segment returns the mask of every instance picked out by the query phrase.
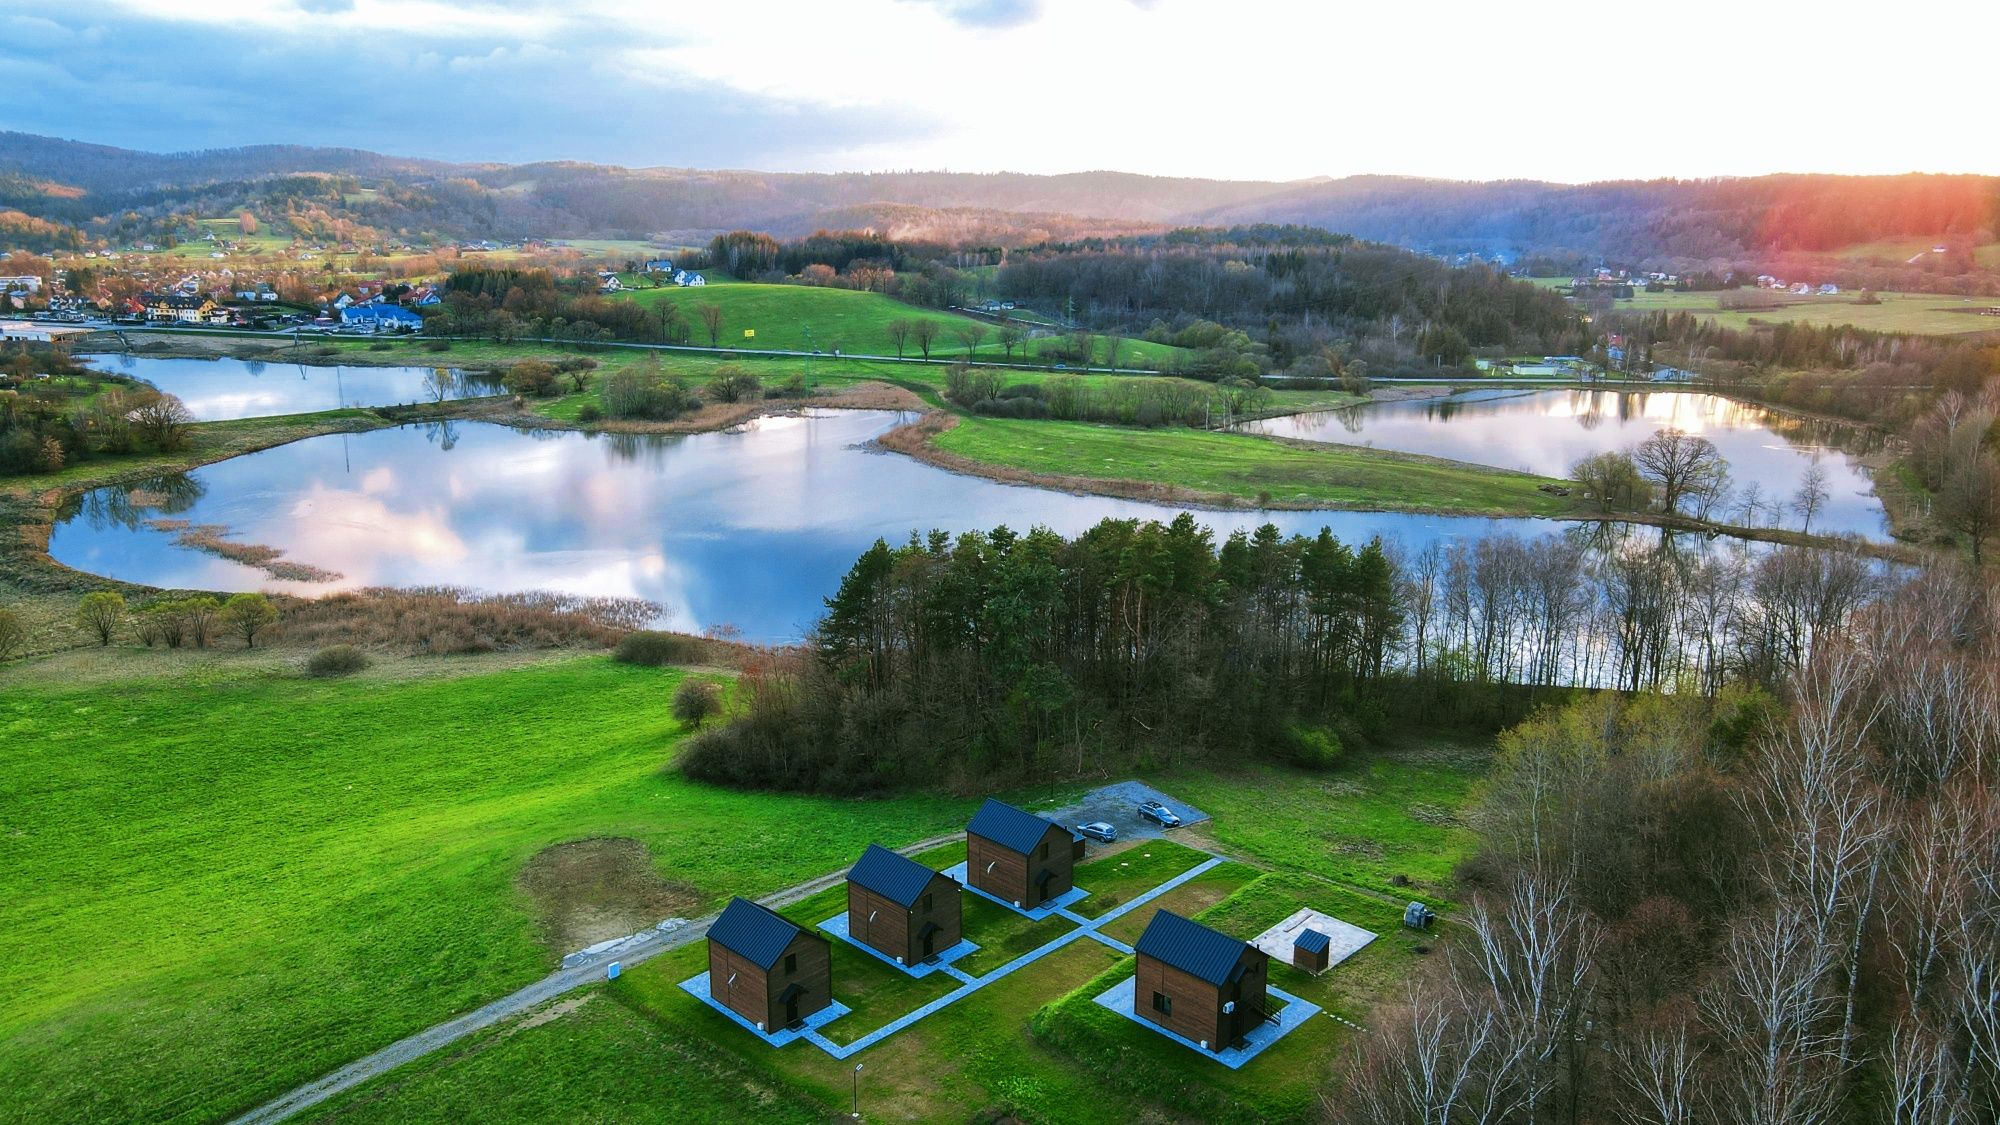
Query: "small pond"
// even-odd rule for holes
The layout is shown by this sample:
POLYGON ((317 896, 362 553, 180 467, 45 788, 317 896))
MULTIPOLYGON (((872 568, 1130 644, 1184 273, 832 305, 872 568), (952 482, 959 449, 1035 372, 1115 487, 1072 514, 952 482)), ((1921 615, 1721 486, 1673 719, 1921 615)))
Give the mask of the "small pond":
POLYGON ((1866 438, 1854 427, 1803 420, 1717 395, 1687 391, 1493 390, 1466 392, 1445 397, 1393 401, 1242 423, 1241 430, 1309 441, 1371 446, 1565 478, 1574 462, 1597 452, 1629 449, 1659 430, 1674 426, 1712 441, 1727 461, 1740 503, 1724 503, 1721 514, 1735 522, 1744 522, 1738 507, 1752 481, 1764 510, 1754 523, 1799 528, 1800 516, 1788 506, 1810 467, 1817 464, 1827 473, 1828 502, 1813 518, 1813 531, 1858 533, 1874 538, 1886 538, 1886 516, 1856 452, 1866 452, 1866 438))
MULTIPOLYGON (((64 513, 49 546, 55 560, 81 570, 167 588, 312 592, 368 586, 450 585, 488 591, 544 590, 647 599, 667 608, 662 624, 691 631, 728 623, 752 641, 793 641, 809 626, 858 554, 879 537, 899 543, 913 531, 1048 527, 1072 535, 1108 516, 1169 519, 1177 508, 1011 485, 937 469, 869 445, 901 416, 882 411, 812 411, 800 416, 769 417, 730 432, 675 436, 520 430, 487 423, 434 423, 310 439, 229 460, 152 484, 86 493, 64 513)), ((1199 512, 1198 517, 1219 534, 1272 521, 1287 532, 1312 533, 1324 525, 1351 543, 1379 534, 1413 547, 1510 528, 1530 535, 1562 527, 1554 522, 1359 512, 1199 512)))

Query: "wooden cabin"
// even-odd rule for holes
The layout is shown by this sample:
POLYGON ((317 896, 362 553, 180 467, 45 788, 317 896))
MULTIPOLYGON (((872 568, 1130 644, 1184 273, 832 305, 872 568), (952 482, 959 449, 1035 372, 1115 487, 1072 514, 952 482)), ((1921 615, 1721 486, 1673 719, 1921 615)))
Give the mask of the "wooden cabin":
POLYGON ((1074 866, 1085 850, 1082 837, 1052 821, 988 797, 967 825, 967 884, 1019 908, 1032 908, 1064 895, 1074 887, 1074 866))
POLYGON ((1269 955, 1245 942, 1165 910, 1156 912, 1136 945, 1135 1014, 1210 1051, 1219 1051, 1238 1043, 1266 1018, 1269 955))
POLYGON ((763 1032, 796 1025, 831 1003, 831 952, 829 940, 745 898, 733 898, 708 931, 710 995, 763 1032))
POLYGON ((961 941, 962 932, 961 886, 945 874, 874 843, 870 845, 850 871, 847 884, 849 936, 906 966, 928 961, 961 941))

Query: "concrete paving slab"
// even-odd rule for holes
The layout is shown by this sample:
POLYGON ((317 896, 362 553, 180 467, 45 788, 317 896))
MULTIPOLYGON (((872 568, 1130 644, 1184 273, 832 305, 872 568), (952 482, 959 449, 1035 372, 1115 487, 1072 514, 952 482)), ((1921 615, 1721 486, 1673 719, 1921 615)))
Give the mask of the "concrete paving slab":
POLYGON ((801 1038, 810 1038, 816 1042, 823 1041, 817 1030, 852 1010, 836 1001, 807 1017, 799 1028, 783 1028, 772 1031, 761 1030, 752 1022, 727 1007, 711 995, 709 973, 705 971, 681 983, 680 987, 714 1010, 724 1015, 748 1032, 774 1047, 781 1047, 801 1038))
POLYGON ((1278 989, 1267 988, 1267 998, 1283 1003, 1276 1023, 1263 1023, 1246 1035, 1243 1046, 1232 1046, 1219 1050, 1204 1049, 1199 1043, 1167 1030, 1138 1014, 1135 1008, 1136 977, 1128 977, 1095 998, 1095 1002, 1151 1031, 1181 1044, 1232 1069, 1238 1069, 1294 1030, 1320 1011, 1318 1006, 1278 989))
POLYGON ((899 962, 892 957, 852 937, 849 926, 849 916, 844 912, 817 925, 819 929, 830 936, 851 946, 914 978, 922 978, 941 971, 952 962, 977 950, 979 946, 968 940, 963 940, 936 955, 933 960, 912 965, 899 962))
POLYGON ((1318 930, 1329 937, 1329 968, 1340 964, 1377 938, 1376 934, 1313 909, 1303 908, 1251 940, 1251 944, 1269 955, 1276 961, 1290 965, 1293 959, 1293 947, 1299 934, 1306 929, 1318 930))

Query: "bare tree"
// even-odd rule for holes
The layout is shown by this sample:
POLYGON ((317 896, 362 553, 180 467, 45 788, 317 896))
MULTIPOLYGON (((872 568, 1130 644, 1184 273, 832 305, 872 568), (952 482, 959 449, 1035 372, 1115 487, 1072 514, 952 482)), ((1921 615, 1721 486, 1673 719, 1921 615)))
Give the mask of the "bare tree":
POLYGON ((1827 983, 1835 965, 1832 952, 1820 939, 1811 919, 1781 898, 1732 924, 1723 945, 1721 974, 1702 998, 1703 1021, 1718 1041, 1714 1087, 1718 1119, 1773 1125, 1817 1125, 1831 1120, 1839 1099, 1837 1056, 1838 1037, 1827 1029, 1840 1005, 1827 983))
POLYGON ((725 313, 721 306, 711 303, 704 303, 697 306, 696 311, 707 331, 711 347, 719 346, 719 338, 725 313))
POLYGON ((1685 499, 1697 494, 1714 495, 1726 478, 1726 463, 1713 443, 1706 439, 1672 427, 1657 432, 1634 448, 1632 456, 1642 476, 1660 488, 1662 511, 1677 513, 1685 499))
POLYGON ((1698 1079, 1704 1049, 1695 1039, 1688 1019, 1671 1018, 1642 1029, 1614 1053, 1614 1063, 1631 1096, 1618 1116, 1629 1125, 1693 1125, 1707 1119, 1698 1079))
POLYGON ((897 358, 903 358, 906 344, 912 333, 912 324, 908 319, 900 318, 890 321, 884 328, 896 350, 897 358))
POLYGON ((1822 465, 1815 461, 1802 476, 1800 485, 1791 502, 1792 509, 1802 517, 1802 532, 1809 534, 1812 520, 1829 499, 1828 474, 1822 465))
POLYGON ((954 329, 954 334, 965 348, 967 361, 971 362, 976 350, 989 334, 989 329, 981 322, 968 320, 954 329))
POLYGON ((927 318, 920 318, 912 322, 910 333, 919 348, 923 358, 929 359, 932 345, 937 339, 943 328, 937 321, 927 318))

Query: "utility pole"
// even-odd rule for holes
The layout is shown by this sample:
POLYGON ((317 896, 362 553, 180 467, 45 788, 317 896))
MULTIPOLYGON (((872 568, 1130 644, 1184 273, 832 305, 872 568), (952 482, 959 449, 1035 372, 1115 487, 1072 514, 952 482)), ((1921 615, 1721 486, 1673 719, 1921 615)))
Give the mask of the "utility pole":
POLYGON ((858 1120, 861 1116, 858 1103, 858 1084, 859 1076, 865 1064, 857 1062, 852 1069, 853 1087, 852 1118, 858 1120))

